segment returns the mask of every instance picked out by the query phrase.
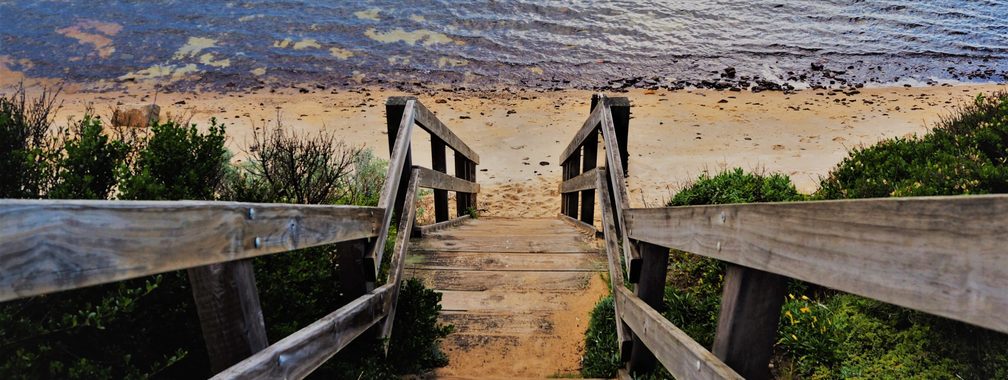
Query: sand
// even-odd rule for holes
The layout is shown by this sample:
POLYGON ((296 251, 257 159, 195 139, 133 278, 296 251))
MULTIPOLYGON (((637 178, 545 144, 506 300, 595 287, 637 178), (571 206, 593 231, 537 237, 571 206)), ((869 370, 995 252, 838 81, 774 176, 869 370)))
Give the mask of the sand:
MULTIPOLYGON (((850 148, 872 144, 882 139, 924 133, 942 117, 950 115, 956 105, 973 99, 977 94, 1008 89, 1007 85, 866 88, 851 96, 827 90, 804 90, 790 95, 779 92, 737 92, 706 90, 653 91, 635 90, 611 96, 627 96, 633 104, 630 126, 628 180, 631 207, 662 205, 673 193, 705 171, 714 172, 733 167, 788 174, 801 192, 815 192, 820 178, 844 158, 850 148)), ((464 92, 429 90, 418 95, 420 100, 481 156, 476 178, 483 188, 478 198, 480 211, 487 215, 540 217, 557 215, 560 201, 557 190, 561 174, 557 159, 589 113, 590 90, 540 92, 532 90, 464 92)), ((233 92, 156 93, 152 86, 140 83, 119 91, 95 93, 80 84, 65 85, 57 121, 80 116, 88 106, 108 120, 117 104, 142 104, 157 101, 163 114, 205 125, 212 116, 228 124, 228 146, 241 158, 250 141, 251 130, 276 123, 278 116, 289 130, 310 133, 321 131, 338 134, 347 144, 371 148, 378 157, 388 158, 384 99, 404 93, 376 88, 333 90, 306 85, 288 89, 233 92)), ((429 135, 420 130, 413 136, 414 164, 430 167, 429 135)), ((8 88, 18 73, 6 72, 0 88, 8 88)), ((53 81, 35 80, 28 84, 49 83, 53 81)), ((450 157, 448 172, 454 171, 450 157)))

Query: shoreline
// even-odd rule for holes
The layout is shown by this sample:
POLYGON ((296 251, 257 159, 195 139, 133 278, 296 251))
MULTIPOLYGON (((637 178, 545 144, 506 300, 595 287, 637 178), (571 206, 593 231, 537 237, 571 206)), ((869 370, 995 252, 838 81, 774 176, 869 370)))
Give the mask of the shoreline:
MULTIPOLYGON (((861 88, 855 93, 832 90, 738 92, 703 89, 665 90, 632 89, 609 96, 627 96, 632 104, 629 147, 628 187, 631 207, 654 207, 664 203, 675 191, 705 171, 714 172, 733 167, 787 174, 801 191, 808 194, 818 188, 818 180, 845 157, 849 148, 873 144, 881 139, 926 133, 938 119, 978 94, 1008 90, 1008 85, 983 84, 950 86, 861 88)), ((485 215, 552 217, 559 212, 560 168, 556 159, 588 115, 591 91, 524 89, 509 91, 454 91, 442 89, 416 93, 420 100, 482 157, 476 178, 483 188, 478 200, 485 215)), ((306 94, 296 88, 234 92, 177 92, 156 94, 163 120, 170 115, 188 115, 194 123, 204 127, 212 116, 227 124, 228 146, 240 159, 254 128, 274 124, 279 114, 288 130, 300 133, 334 132, 349 145, 369 147, 378 158, 387 159, 387 137, 383 104, 388 96, 406 95, 399 91, 373 87, 344 90, 310 89, 306 94)), ((138 84, 122 91, 90 92, 82 85, 65 85, 60 96, 63 105, 54 118, 57 124, 67 123, 68 117, 80 118, 89 106, 105 120, 110 120, 113 107, 153 102, 154 87, 138 84)), ((430 166, 430 144, 426 132, 413 135, 414 164, 430 166)), ((26 87, 39 84, 28 80, 26 87)))

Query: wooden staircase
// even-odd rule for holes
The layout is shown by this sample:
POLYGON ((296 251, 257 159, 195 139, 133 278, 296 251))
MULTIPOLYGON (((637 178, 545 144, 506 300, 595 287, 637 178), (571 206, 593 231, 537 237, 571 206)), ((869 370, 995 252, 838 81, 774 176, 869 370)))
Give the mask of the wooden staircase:
POLYGON ((428 234, 411 242, 405 275, 423 279, 431 287, 443 293, 441 321, 455 326, 455 331, 442 343, 442 348, 449 357, 450 365, 437 371, 437 377, 508 378, 536 378, 578 375, 589 315, 596 302, 609 292, 600 273, 605 271, 604 256, 594 236, 558 219, 521 219, 486 217, 467 221, 463 225, 428 234))

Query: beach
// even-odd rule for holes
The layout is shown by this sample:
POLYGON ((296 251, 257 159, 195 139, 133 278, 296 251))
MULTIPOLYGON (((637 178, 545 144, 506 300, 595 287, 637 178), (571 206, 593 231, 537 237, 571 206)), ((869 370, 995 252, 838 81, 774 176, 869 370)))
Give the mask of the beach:
MULTIPOLYGON (((350 89, 323 89, 304 84, 278 90, 219 92, 159 92, 150 84, 139 83, 118 91, 92 92, 84 85, 64 84, 57 122, 80 117, 89 107, 108 121, 114 108, 154 102, 161 106, 161 119, 181 117, 205 127, 212 117, 227 124, 228 146, 240 161, 250 144, 252 129, 275 125, 278 116, 287 130, 298 133, 332 132, 349 145, 370 148, 378 158, 389 158, 384 105, 389 96, 415 95, 481 157, 476 176, 482 188, 478 198, 480 212, 487 215, 539 217, 557 215, 560 203, 558 189, 562 172, 557 159, 588 115, 591 90, 497 90, 455 91, 448 88, 411 93, 374 87, 350 89)), ((633 89, 607 96, 626 96, 632 103, 629 139, 628 185, 631 207, 654 207, 664 204, 678 189, 705 172, 714 173, 731 167, 787 174, 802 193, 814 192, 823 176, 846 156, 848 150, 888 138, 921 135, 961 103, 969 101, 979 94, 1008 89, 1006 85, 978 84, 973 85, 863 88, 856 91, 824 90, 737 92, 706 89, 660 90, 633 89)), ((430 167, 430 136, 420 130, 413 135, 413 164, 430 167)), ((54 81, 28 81, 28 86, 54 85, 54 81)))

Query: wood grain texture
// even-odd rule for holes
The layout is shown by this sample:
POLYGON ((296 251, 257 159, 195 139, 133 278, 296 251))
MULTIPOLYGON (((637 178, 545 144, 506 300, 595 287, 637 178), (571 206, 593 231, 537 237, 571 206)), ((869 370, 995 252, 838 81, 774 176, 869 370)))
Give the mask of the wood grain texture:
POLYGON ((434 223, 429 225, 419 226, 420 236, 421 237, 424 235, 442 230, 446 228, 459 226, 472 217, 467 214, 462 216, 448 220, 449 221, 434 223))
MULTIPOLYGON (((619 238, 616 233, 616 228, 607 183, 605 170, 603 170, 597 178, 598 197, 602 219, 603 232, 611 289, 622 288, 626 279, 620 260, 621 256, 619 238)), ((619 318, 620 314, 619 304, 614 302, 617 338, 621 363, 629 360, 633 344, 632 333, 623 321, 619 318)))
MULTIPOLYGON (((642 269, 640 278, 635 287, 636 297, 658 312, 664 311, 664 299, 669 253, 669 249, 644 242, 640 242, 640 251, 642 258, 642 269)), ((634 334, 632 346, 627 368, 632 373, 648 373, 656 366, 655 354, 650 351, 649 347, 644 344, 642 339, 638 334, 634 334)))
POLYGON ((724 276, 724 282, 721 306, 712 352, 719 358, 737 372, 750 380, 763 380, 771 378, 769 366, 778 334, 781 308, 787 293, 787 278, 778 275, 728 263, 724 276))
POLYGON ((188 269, 187 272, 200 322, 200 326, 209 357, 212 371, 219 372, 267 347, 268 342, 251 259, 246 259, 229 262, 213 264, 188 269))
POLYGON ((739 375, 656 311, 623 287, 616 287, 613 292, 621 312, 620 316, 669 372, 679 380, 695 379, 743 379, 739 375))
POLYGON ((629 210, 628 216, 629 237, 805 281, 1008 333, 1008 247, 1004 243, 1008 230, 1008 195, 896 198, 790 203, 705 206, 629 210))
POLYGON ((388 346, 388 338, 391 336, 401 281, 406 259, 410 236, 406 231, 411 231, 415 217, 416 209, 416 199, 419 171, 414 169, 411 176, 405 201, 403 206, 405 211, 404 217, 400 219, 397 231, 405 231, 397 235, 393 250, 393 255, 390 259, 388 280, 385 282, 394 286, 385 308, 388 314, 382 324, 380 336, 384 341, 384 347, 387 354, 388 346))
MULTIPOLYGON (((387 106, 393 107, 401 101, 404 103, 404 110, 391 145, 389 166, 379 199, 379 207, 384 209, 382 220, 379 229, 378 240, 383 242, 387 239, 389 229, 393 218, 397 213, 402 213, 401 205, 395 204, 396 200, 405 195, 405 191, 402 187, 403 178, 409 173, 411 161, 411 140, 415 117, 414 110, 415 99, 394 97, 388 99, 387 106)), ((368 272, 368 278, 373 282, 377 277, 384 252, 384 244, 374 244, 369 253, 364 257, 365 265, 374 269, 368 272)), ((394 122, 389 120, 390 128, 394 122)))
POLYGON ((630 242, 626 228, 625 210, 629 208, 628 196, 619 148, 616 138, 616 132, 613 125, 612 115, 608 108, 608 99, 602 98, 603 111, 601 125, 606 155, 606 170, 610 184, 610 195, 614 208, 618 232, 622 238, 624 260, 627 266, 627 275, 631 282, 636 282, 640 275, 640 269, 641 257, 635 245, 630 242))
POLYGON ((479 156, 454 133, 446 126, 428 109, 420 102, 416 101, 415 106, 416 114, 416 121, 421 128, 433 135, 438 137, 456 152, 460 153, 475 164, 479 164, 479 156))
MULTIPOLYGON (((593 168, 586 171, 577 176, 567 180, 561 183, 560 190, 561 193, 569 193, 592 189, 595 189, 596 185, 596 178, 598 174, 598 168, 593 168)), ((590 199, 593 204, 595 199, 590 199)))
POLYGON ((589 136, 596 131, 602 118, 603 108, 597 105, 590 114, 569 144, 560 155, 558 160, 558 164, 562 165, 570 159, 573 153, 577 151, 584 143, 589 136))
POLYGON ((240 203, 233 202, 180 201, 0 200, 0 301, 128 279, 158 273, 350 240, 376 236, 383 209, 370 207, 240 203))
POLYGON ((419 184, 420 187, 425 188, 440 189, 450 191, 466 193, 478 193, 480 189, 479 184, 463 179, 433 170, 421 167, 414 169, 420 171, 419 184))
POLYGON ((360 297, 321 319, 277 342, 256 354, 216 375, 211 379, 302 379, 313 371, 372 326, 379 322, 388 312, 384 308, 395 284, 386 284, 365 295, 360 297))

